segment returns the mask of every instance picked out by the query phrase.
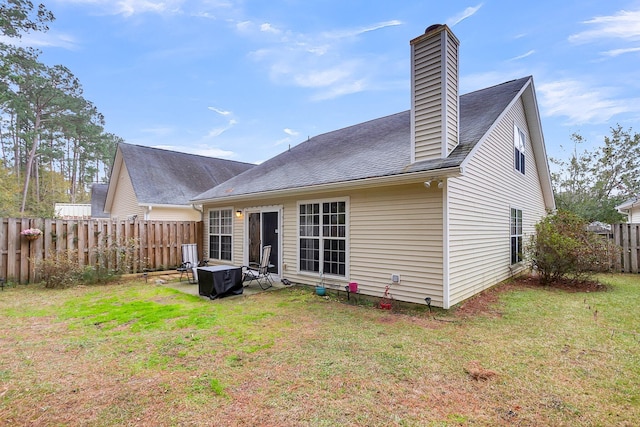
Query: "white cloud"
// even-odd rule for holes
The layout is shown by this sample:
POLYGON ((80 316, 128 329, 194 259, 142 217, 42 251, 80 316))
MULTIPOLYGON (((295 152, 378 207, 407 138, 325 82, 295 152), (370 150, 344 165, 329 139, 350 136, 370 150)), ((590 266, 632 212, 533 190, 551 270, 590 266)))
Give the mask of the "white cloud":
POLYGON ((561 80, 542 84, 536 89, 540 94, 540 104, 543 115, 548 116, 563 116, 567 118, 567 124, 571 125, 588 124, 598 124, 607 123, 613 117, 620 114, 637 111, 638 107, 633 107, 637 101, 615 97, 611 88, 601 87, 589 87, 581 81, 573 80, 561 80))
POLYGON ((299 86, 306 87, 326 87, 335 84, 348 78, 352 73, 352 71, 348 69, 352 67, 343 67, 342 66, 324 70, 310 70, 304 73, 299 73, 294 76, 294 80, 299 86))
POLYGON ((515 61, 526 58, 527 57, 532 55, 537 51, 533 50, 531 50, 523 54, 510 59, 510 61, 515 61))
POLYGON ((148 13, 169 13, 173 14, 178 13, 182 13, 181 7, 185 2, 185 0, 164 0, 160 1, 154 0, 68 0, 58 0, 63 3, 80 4, 94 5, 102 7, 107 14, 120 15, 127 17, 137 14, 148 13))
POLYGON ((634 11, 628 11, 622 10, 613 15, 605 16, 598 16, 582 23, 592 26, 592 29, 574 34, 569 37, 569 41, 573 43, 588 43, 596 40, 607 39, 640 40, 640 10, 634 11))
POLYGON ((269 23, 263 23, 262 25, 261 23, 260 30, 262 32, 266 32, 274 34, 280 34, 281 32, 280 30, 274 27, 269 23))
POLYGON ((218 148, 210 147, 203 145, 193 147, 187 146, 165 145, 153 145, 150 147, 161 149, 185 153, 190 154, 194 154, 208 157, 223 158, 230 158, 235 157, 235 153, 233 151, 223 150, 218 148))
POLYGON ((458 14, 450 18, 446 22, 448 26, 452 27, 456 25, 462 21, 472 16, 477 13, 479 9, 483 6, 483 2, 474 7, 468 7, 458 14))
POLYGON ((156 127, 154 128, 148 128, 140 129, 140 131, 149 134, 153 135, 155 137, 160 137, 165 136, 171 134, 174 130, 173 128, 167 127, 156 127))
POLYGON ((485 88, 531 74, 531 70, 529 69, 524 70, 519 68, 513 69, 505 67, 498 67, 501 71, 492 71, 484 73, 480 73, 465 75, 460 78, 460 93, 463 94, 485 88))
POLYGON ((369 88, 364 80, 358 80, 354 81, 346 82, 343 84, 331 86, 328 90, 323 91, 319 92, 312 96, 311 100, 319 101, 331 99, 350 94, 361 92, 369 88))
POLYGON ((284 133, 288 135, 288 136, 276 141, 274 145, 275 146, 277 146, 288 143, 290 148, 292 140, 292 137, 299 136, 299 132, 293 130, 288 128, 283 129, 284 133))
MULTIPOLYGON (((357 28, 345 29, 314 34, 296 34, 280 29, 275 30, 281 35, 276 39, 260 39, 261 43, 268 44, 250 52, 249 57, 256 61, 264 62, 268 67, 271 80, 277 84, 295 86, 322 91, 311 96, 315 100, 323 100, 370 89, 372 86, 368 84, 371 76, 386 69, 381 63, 385 57, 369 55, 369 50, 351 51, 352 45, 358 42, 354 37, 393 26, 401 25, 402 21, 390 20, 357 28)), ((248 22, 235 25, 238 30, 248 36, 257 36, 255 24, 248 22)), ((263 24, 263 31, 275 32, 271 25, 263 24)))
POLYGON ((231 158, 235 157, 235 153, 233 151, 225 150, 217 148, 209 147, 198 147, 191 149, 187 147, 185 150, 190 153, 209 157, 222 158, 231 158))
POLYGON ((374 31, 382 29, 389 27, 402 25, 402 22, 398 20, 391 20, 369 25, 369 26, 352 29, 340 30, 329 32, 324 32, 322 35, 323 37, 331 39, 336 39, 357 36, 365 33, 374 31))
POLYGON ((607 56, 614 57, 625 54, 630 53, 640 52, 640 47, 636 47, 634 48, 627 48, 615 49, 603 52, 600 54, 607 56))
POLYGON ((232 119, 224 126, 212 129, 207 133, 207 137, 210 138, 214 138, 219 136, 223 133, 227 131, 237 124, 237 121, 234 119, 232 119))
POLYGON ((208 109, 217 113, 223 116, 228 116, 232 114, 232 112, 218 109, 219 108, 209 106, 208 109))
POLYGON ((19 38, 12 38, 4 36, 0 36, 0 42, 18 46, 28 46, 37 48, 54 47, 58 47, 70 50, 77 50, 80 44, 73 36, 66 34, 53 31, 50 31, 46 33, 34 32, 36 33, 28 33, 19 38))
POLYGON ((237 22, 235 25, 237 30, 243 33, 245 32, 249 32, 254 26, 254 24, 250 21, 240 21, 242 22, 237 22))

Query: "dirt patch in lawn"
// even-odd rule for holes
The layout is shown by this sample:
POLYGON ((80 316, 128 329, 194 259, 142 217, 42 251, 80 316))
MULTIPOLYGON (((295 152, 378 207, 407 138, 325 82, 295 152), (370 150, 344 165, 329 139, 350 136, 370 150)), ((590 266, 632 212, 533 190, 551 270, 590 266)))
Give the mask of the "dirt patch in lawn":
POLYGON ((568 292, 598 292, 607 291, 607 286, 594 280, 590 280, 578 281, 566 279, 557 280, 551 283, 543 285, 537 277, 533 276, 522 276, 502 283, 484 291, 463 302, 455 311, 455 316, 463 318, 468 318, 480 315, 492 317, 501 317, 501 313, 497 304, 500 297, 504 293, 519 289, 532 288, 536 288, 559 289, 568 292))

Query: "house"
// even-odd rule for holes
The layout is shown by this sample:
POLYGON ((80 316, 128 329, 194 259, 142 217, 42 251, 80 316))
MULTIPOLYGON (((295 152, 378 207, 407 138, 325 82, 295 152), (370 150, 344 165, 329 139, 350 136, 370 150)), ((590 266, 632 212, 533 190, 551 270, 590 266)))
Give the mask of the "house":
POLYGON ((252 168, 253 164, 189 154, 130 144, 120 143, 117 148, 104 204, 104 210, 110 218, 152 220, 202 221, 202 208, 190 201, 198 194, 252 168))
POLYGON ((617 211, 623 214, 627 215, 627 223, 640 223, 640 196, 637 196, 617 206, 616 207, 617 211))
POLYGON ((360 293, 381 297, 388 285, 393 299, 424 304, 429 297, 432 304, 448 308, 525 269, 522 258, 523 246, 538 222, 555 204, 532 76, 526 77, 458 96, 458 40, 447 26, 437 24, 410 42, 412 93, 410 110, 316 136, 237 176, 195 197, 193 202, 202 203, 205 215, 205 255, 211 263, 243 265, 259 259, 260 247, 271 244, 274 273, 293 282, 314 285, 323 274, 325 281, 343 288, 350 282, 358 282, 360 293))
POLYGON ((109 215, 104 211, 107 191, 108 191, 108 184, 100 183, 94 183, 91 187, 91 219, 102 219, 109 218, 109 215))

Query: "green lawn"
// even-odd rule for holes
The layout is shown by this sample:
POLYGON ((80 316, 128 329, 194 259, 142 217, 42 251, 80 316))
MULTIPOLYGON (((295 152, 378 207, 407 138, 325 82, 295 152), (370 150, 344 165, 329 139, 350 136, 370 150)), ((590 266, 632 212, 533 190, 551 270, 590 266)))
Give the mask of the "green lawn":
POLYGON ((607 292, 575 293, 545 288, 517 287, 503 291, 491 309, 470 317, 443 311, 388 311, 316 296, 311 288, 293 288, 213 301, 183 294, 169 288, 136 281, 114 285, 51 290, 32 285, 7 288, 0 295, 0 425, 213 425, 324 426, 347 425, 378 426, 475 426, 479 425, 636 426, 640 416, 640 275, 602 276, 607 292))

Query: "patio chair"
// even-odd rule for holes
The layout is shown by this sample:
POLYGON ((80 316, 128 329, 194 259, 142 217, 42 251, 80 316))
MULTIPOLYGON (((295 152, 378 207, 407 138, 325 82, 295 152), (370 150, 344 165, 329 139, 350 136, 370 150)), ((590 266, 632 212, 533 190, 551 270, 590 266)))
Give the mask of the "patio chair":
POLYGON ((269 270, 269 268, 274 267, 269 262, 271 251, 271 245, 267 245, 263 247, 262 256, 260 263, 251 263, 247 266, 242 266, 243 272, 243 282, 246 283, 245 286, 249 286, 253 280, 257 281, 263 291, 270 288, 273 284, 269 270))
POLYGON ((198 283, 197 276, 197 272, 196 267, 203 265, 207 265, 207 261, 198 262, 197 244, 182 244, 182 263, 177 269, 180 273, 180 282, 184 274, 188 280, 190 284, 194 284, 198 283))

